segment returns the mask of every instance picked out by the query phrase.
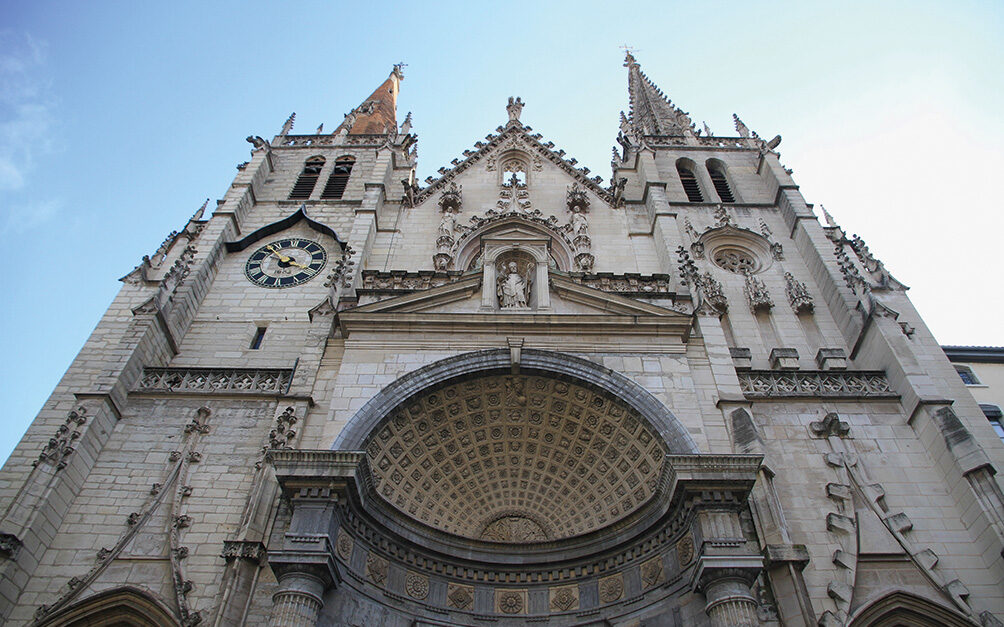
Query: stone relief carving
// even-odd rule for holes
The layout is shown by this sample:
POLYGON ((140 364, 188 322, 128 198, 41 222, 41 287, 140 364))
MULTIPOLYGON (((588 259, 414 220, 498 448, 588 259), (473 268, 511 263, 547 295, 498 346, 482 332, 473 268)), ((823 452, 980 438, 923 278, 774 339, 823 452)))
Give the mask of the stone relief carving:
POLYGON ((449 582, 447 592, 447 600, 448 606, 457 609, 466 610, 472 606, 474 598, 474 587, 451 583, 449 582))
POLYGON ((770 370, 760 371, 751 371, 738 372, 740 385, 744 395, 748 398, 782 398, 805 397, 830 398, 894 398, 899 397, 891 387, 885 374, 881 372, 827 371, 812 371, 782 372, 770 370))
POLYGON ((335 547, 337 556, 345 562, 349 563, 351 558, 353 547, 353 540, 351 536, 343 530, 340 530, 337 538, 335 547))
POLYGON ((689 564, 693 559, 695 554, 695 550, 693 538, 690 534, 686 534, 678 543, 676 549, 680 567, 683 567, 689 564))
POLYGON ((664 566, 661 557, 655 557, 643 563, 640 567, 640 572, 643 588, 650 588, 662 582, 664 575, 664 566))
POLYGON ((496 611, 500 613, 509 614, 518 614, 523 613, 526 606, 525 596, 527 595, 525 590, 496 590, 496 611))
POLYGON ((600 579, 598 584, 600 603, 610 603, 619 600, 623 595, 624 590, 623 577, 619 572, 618 574, 600 579))
POLYGON ((579 593, 577 585, 567 586, 555 587, 549 589, 549 605, 551 610, 557 612, 564 612, 579 609, 579 593))
POLYGON ((428 577, 408 570, 405 577, 405 589, 409 596, 419 600, 423 600, 427 598, 429 591, 429 581, 428 577))
POLYGON ((547 540, 547 535, 539 524, 526 516, 515 515, 501 517, 489 523, 481 535, 481 539, 487 541, 509 543, 538 542, 547 540))
POLYGON ((365 569, 366 575, 374 584, 382 586, 387 578, 389 566, 388 561, 372 552, 368 552, 365 569))
POLYGON ((744 276, 745 281, 744 290, 750 308, 753 313, 764 313, 768 312, 772 309, 774 304, 771 298, 768 290, 764 282, 758 278, 746 272, 744 276))
POLYGON ((135 391, 150 392, 181 391, 207 393, 241 393, 284 394, 292 378, 292 369, 182 368, 144 368, 143 373, 135 391))

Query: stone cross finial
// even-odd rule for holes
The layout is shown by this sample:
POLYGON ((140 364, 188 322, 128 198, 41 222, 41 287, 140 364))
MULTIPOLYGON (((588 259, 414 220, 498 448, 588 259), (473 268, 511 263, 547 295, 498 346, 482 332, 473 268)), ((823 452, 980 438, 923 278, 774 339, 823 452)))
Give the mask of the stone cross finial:
POLYGON ((519 122, 519 118, 524 104, 519 97, 514 98, 510 96, 506 107, 509 117, 509 122, 519 122))

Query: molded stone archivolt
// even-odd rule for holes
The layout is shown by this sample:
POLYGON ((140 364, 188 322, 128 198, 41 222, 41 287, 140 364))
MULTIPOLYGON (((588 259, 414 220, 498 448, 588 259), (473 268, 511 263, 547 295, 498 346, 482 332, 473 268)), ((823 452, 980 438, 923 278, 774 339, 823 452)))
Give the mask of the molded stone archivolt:
MULTIPOLYGON (((595 530, 625 517, 649 500, 655 489, 664 464, 665 446, 632 409, 606 396, 572 383, 535 376, 495 376, 467 380, 423 394, 398 407, 370 436, 366 445, 378 494, 408 516, 446 532, 474 539, 485 537, 505 542, 494 524, 504 516, 534 521, 547 540, 562 539, 595 530)), ((522 534, 509 535, 509 542, 533 541, 537 532, 521 522, 522 534)))

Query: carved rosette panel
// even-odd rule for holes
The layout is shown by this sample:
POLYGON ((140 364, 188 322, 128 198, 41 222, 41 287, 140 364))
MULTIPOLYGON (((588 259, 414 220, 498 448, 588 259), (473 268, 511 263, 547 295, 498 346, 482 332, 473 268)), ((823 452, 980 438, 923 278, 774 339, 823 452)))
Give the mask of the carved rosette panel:
POLYGON ((689 534, 687 534, 677 543, 676 547, 678 562, 681 568, 689 565, 694 558, 695 552, 693 537, 689 534))
POLYGON ((574 585, 567 586, 553 587, 549 589, 549 606, 551 611, 556 612, 565 612, 575 610, 579 608, 579 593, 578 586, 574 585))
POLYGON ((625 517, 650 499, 655 489, 668 450, 634 411, 620 402, 575 384, 543 377, 498 375, 468 380, 418 396, 395 409, 371 435, 366 447, 378 494, 410 517, 447 532, 475 539, 517 542, 535 541, 540 533, 548 540, 562 539, 595 530, 625 517), (504 534, 498 521, 506 518, 504 534))
POLYGON ((526 613, 528 604, 527 599, 528 595, 527 590, 523 589, 516 590, 510 589, 497 589, 495 596, 495 610, 497 613, 513 615, 526 613))
POLYGON ((598 583, 599 597, 601 603, 612 603, 622 598, 624 591, 623 575, 619 573, 618 574, 600 579, 598 583))
POLYGON ((427 576, 410 571, 407 571, 405 579, 405 589, 409 596, 419 600, 423 600, 428 596, 429 590, 429 580, 427 576))
POLYGON ((344 563, 349 563, 351 559, 353 548, 353 539, 343 530, 341 530, 338 535, 335 546, 336 554, 344 563))
POLYGON ((462 585, 449 582, 447 590, 447 603, 450 608, 465 610, 469 609, 473 606, 474 596, 474 588, 471 586, 462 585))

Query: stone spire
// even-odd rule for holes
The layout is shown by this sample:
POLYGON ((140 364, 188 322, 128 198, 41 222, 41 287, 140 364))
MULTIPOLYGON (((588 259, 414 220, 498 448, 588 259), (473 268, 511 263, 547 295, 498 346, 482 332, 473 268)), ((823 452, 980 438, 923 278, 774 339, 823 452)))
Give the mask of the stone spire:
POLYGON ((687 132, 693 132, 693 123, 688 114, 674 105, 665 95, 641 70, 632 53, 627 50, 624 66, 629 69, 629 86, 630 113, 628 120, 633 130, 639 135, 683 135, 687 132))
POLYGON ((402 68, 404 64, 396 64, 388 77, 361 105, 350 112, 340 126, 335 130, 334 134, 346 133, 354 135, 359 134, 376 134, 393 133, 397 131, 396 112, 396 106, 400 83, 403 78, 402 68))

